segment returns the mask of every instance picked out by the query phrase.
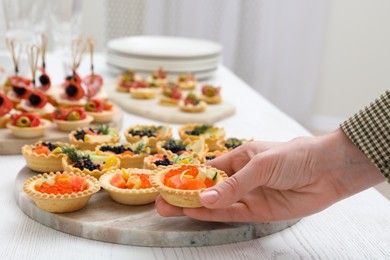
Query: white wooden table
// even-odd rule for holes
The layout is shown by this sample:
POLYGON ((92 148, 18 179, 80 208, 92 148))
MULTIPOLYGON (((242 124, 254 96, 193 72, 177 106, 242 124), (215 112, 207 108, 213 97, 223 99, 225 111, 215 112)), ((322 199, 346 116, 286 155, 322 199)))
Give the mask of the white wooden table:
MULTIPOLYGON (((224 259, 347 259, 390 259, 390 202, 373 188, 344 200, 317 214, 305 218, 290 228, 269 236, 245 242, 208 247, 178 248, 159 248, 128 246, 95 241, 69 235, 44 226, 24 215, 18 207, 14 194, 14 184, 16 175, 25 164, 22 156, 0 156, 1 179, 0 188, 1 219, 0 224, 0 259, 224 259)), ((210 81, 223 86, 222 95, 226 100, 236 105, 236 114, 216 124, 225 128, 228 136, 266 140, 285 141, 300 135, 310 135, 310 133, 263 98, 228 70, 222 66, 210 81)), ((123 128, 134 124, 159 123, 141 117, 125 114, 123 128)), ((104 57, 97 56, 96 72, 105 75, 108 79, 110 75, 105 68, 104 57)), ((61 67, 49 59, 48 64, 52 64, 53 76, 61 67)), ((86 63, 80 71, 82 73, 88 65, 86 63)))

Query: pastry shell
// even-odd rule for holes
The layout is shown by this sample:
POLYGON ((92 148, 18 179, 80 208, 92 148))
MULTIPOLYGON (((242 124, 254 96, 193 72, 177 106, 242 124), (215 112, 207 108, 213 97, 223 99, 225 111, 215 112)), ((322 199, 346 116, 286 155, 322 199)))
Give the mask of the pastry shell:
POLYGON ((160 98, 159 103, 160 105, 169 106, 177 106, 179 104, 180 100, 181 99, 176 99, 172 98, 162 95, 160 98))
POLYGON ((185 111, 183 112, 196 113, 200 113, 205 111, 207 107, 207 106, 206 102, 202 101, 200 101, 197 105, 189 104, 186 105, 183 99, 179 103, 180 110, 185 111))
MULTIPOLYGON (((178 167, 181 167, 181 165, 174 165, 163 168, 154 171, 150 178, 151 183, 153 187, 155 187, 166 202, 172 205, 185 208, 197 208, 202 206, 199 200, 199 194, 207 189, 195 190, 183 190, 171 188, 163 184, 164 178, 167 172, 178 167)), ((216 180, 216 184, 220 183, 228 178, 225 172, 212 167, 211 166, 197 165, 197 167, 205 167, 209 169, 212 169, 218 172, 217 178, 216 180)))
POLYGON ((54 119, 53 121, 55 122, 59 130, 67 132, 73 131, 78 129, 79 128, 83 128, 88 126, 94 119, 91 115, 87 115, 85 119, 72 121, 62 120, 58 120, 54 119))
POLYGON ((84 174, 92 176, 98 179, 104 174, 109 171, 112 170, 118 169, 120 166, 120 158, 118 161, 115 165, 109 168, 101 170, 98 170, 96 169, 92 171, 89 170, 84 168, 83 170, 79 169, 80 168, 73 167, 73 164, 67 155, 62 158, 62 163, 64 171, 65 172, 70 173, 68 172, 72 172, 80 174, 84 174))
POLYGON ((62 174, 59 172, 55 173, 51 172, 37 175, 30 178, 24 183, 23 190, 31 197, 32 197, 38 207, 46 211, 51 212, 60 213, 71 212, 79 210, 86 206, 90 199, 92 195, 100 190, 100 185, 98 181, 93 177, 82 174, 68 172, 69 175, 77 175, 85 178, 89 185, 88 189, 80 192, 68 194, 50 194, 38 192, 34 188, 36 181, 42 178, 46 177, 50 177, 54 178, 55 174, 62 174))
MULTIPOLYGON (((111 198, 115 201, 122 204, 131 205, 142 205, 151 203, 155 201, 155 199, 159 193, 155 188, 141 189, 124 189, 116 187, 110 184, 110 181, 114 174, 117 173, 117 170, 113 170, 104 174, 99 180, 102 187, 109 193, 111 198)), ((130 168, 125 171, 140 173, 143 174, 151 175, 152 171, 145 169, 136 169, 130 168)))
POLYGON ((25 139, 32 138, 36 138, 44 135, 46 130, 46 129, 50 127, 51 123, 49 120, 44 119, 40 119, 41 122, 39 126, 35 127, 21 127, 15 126, 10 122, 8 122, 6 126, 11 130, 13 134, 17 137, 25 139))
MULTIPOLYGON (((62 154, 48 154, 50 155, 42 154, 36 154, 33 150, 39 142, 33 145, 25 145, 21 148, 22 154, 25 160, 28 167, 33 170, 39 172, 52 172, 63 171, 62 158, 66 155, 62 154)), ((67 144, 60 142, 54 142, 58 146, 66 146, 67 144)))
MULTIPOLYGON (((157 152, 156 143, 159 141, 167 139, 172 137, 172 129, 170 126, 164 125, 160 127, 166 128, 165 129, 165 133, 155 137, 148 137, 148 144, 151 150, 151 153, 155 153, 157 152)), ((134 135, 134 136, 129 133, 130 129, 143 128, 150 128, 157 127, 159 126, 151 125, 136 125, 128 127, 124 132, 124 135, 128 143, 135 143, 141 140, 143 138, 140 136, 134 135)))
POLYGON ((201 95, 201 99, 208 104, 220 104, 222 100, 220 95, 218 95, 210 97, 205 95, 201 95))
POLYGON ((224 140, 225 135, 225 131, 224 129, 220 127, 212 126, 213 128, 218 130, 218 132, 215 137, 211 137, 203 134, 196 136, 198 135, 189 135, 185 133, 186 131, 191 130, 198 126, 201 126, 201 124, 186 124, 179 128, 178 131, 179 135, 182 140, 184 140, 188 139, 193 141, 197 140, 201 137, 199 136, 204 136, 206 144, 208 145, 209 151, 214 151, 220 149, 220 142, 224 140))
POLYGON ((117 111, 116 107, 113 106, 111 110, 105 110, 101 112, 92 112, 86 111, 85 113, 88 115, 93 117, 93 122, 96 123, 108 123, 112 121, 114 116, 116 115, 117 111))
MULTIPOLYGON (((183 140, 183 144, 186 148, 185 152, 201 154, 201 153, 205 153, 209 151, 208 145, 205 143, 205 139, 203 137, 196 140, 192 140, 188 139, 184 141, 183 140)), ((176 153, 174 153, 170 150, 168 150, 163 147, 165 144, 167 140, 162 140, 164 141, 158 141, 156 145, 157 151, 157 153, 166 154, 170 156, 172 156, 176 153)))
MULTIPOLYGON (((144 164, 144 158, 150 155, 150 148, 147 148, 146 152, 132 155, 126 154, 114 154, 119 158, 121 162, 119 169, 120 168, 143 168, 144 164)), ((103 146, 117 146, 122 144, 118 144, 110 143, 111 144, 106 144, 98 145, 95 149, 96 152, 100 153, 109 154, 113 154, 108 152, 102 151, 99 149, 103 146)), ((126 144, 123 145, 126 146, 126 144)))
POLYGON ((152 99, 154 98, 156 94, 156 90, 151 88, 133 88, 131 89, 130 90, 131 96, 136 99, 152 99))
MULTIPOLYGON (((84 141, 76 139, 74 135, 76 133, 76 129, 68 134, 68 138, 71 144, 72 144, 81 150, 87 150, 94 151, 98 145, 109 143, 118 143, 120 142, 120 138, 119 135, 117 136, 112 137, 111 140, 103 142, 98 142, 84 141)), ((80 130, 82 129, 77 129, 80 130)))
MULTIPOLYGON (((155 170, 159 168, 163 168, 168 166, 161 165, 157 166, 156 164, 152 163, 152 160, 156 154, 154 155, 150 155, 144 158, 144 168, 147 169, 151 170, 155 170)), ((172 158, 168 158, 172 161, 173 163, 173 159, 172 158)), ((169 155, 166 156, 170 157, 169 155)))

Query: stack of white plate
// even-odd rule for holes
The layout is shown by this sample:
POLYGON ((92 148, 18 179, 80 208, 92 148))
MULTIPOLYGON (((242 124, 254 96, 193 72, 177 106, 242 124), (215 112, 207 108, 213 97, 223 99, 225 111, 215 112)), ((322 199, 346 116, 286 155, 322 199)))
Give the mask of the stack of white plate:
POLYGON ((131 37, 121 38, 114 39, 108 42, 107 51, 107 63, 112 69, 127 70, 134 70, 142 74, 149 74, 161 68, 169 74, 177 74, 189 72, 193 73, 198 79, 203 79, 212 76, 217 69, 221 59, 222 46, 217 43, 205 40, 179 37, 157 36, 135 36, 131 37))

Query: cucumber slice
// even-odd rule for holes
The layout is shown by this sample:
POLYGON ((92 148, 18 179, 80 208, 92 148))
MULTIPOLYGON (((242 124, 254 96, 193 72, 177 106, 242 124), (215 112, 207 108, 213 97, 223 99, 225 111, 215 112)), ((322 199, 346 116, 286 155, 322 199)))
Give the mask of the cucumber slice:
POLYGON ((203 182, 206 177, 214 181, 215 179, 216 181, 217 173, 217 172, 213 170, 209 169, 208 169, 204 167, 205 168, 199 168, 199 172, 197 178, 199 175, 199 180, 203 179, 203 182))

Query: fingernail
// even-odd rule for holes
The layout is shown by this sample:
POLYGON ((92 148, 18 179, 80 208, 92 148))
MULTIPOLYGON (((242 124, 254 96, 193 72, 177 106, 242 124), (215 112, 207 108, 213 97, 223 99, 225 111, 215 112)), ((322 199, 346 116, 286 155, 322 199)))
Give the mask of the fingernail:
POLYGON ((200 196, 201 200, 209 204, 213 204, 214 203, 218 200, 219 196, 218 192, 214 190, 208 190, 210 191, 205 191, 201 193, 200 192, 200 196))

